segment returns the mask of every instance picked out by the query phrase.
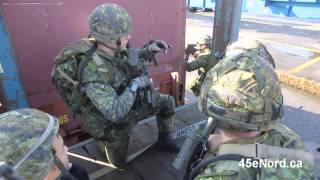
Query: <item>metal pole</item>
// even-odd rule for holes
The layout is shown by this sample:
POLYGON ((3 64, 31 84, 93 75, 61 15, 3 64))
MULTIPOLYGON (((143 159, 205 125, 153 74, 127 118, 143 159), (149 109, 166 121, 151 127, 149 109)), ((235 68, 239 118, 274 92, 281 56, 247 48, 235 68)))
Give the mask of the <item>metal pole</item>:
POLYGON ((212 46, 213 44, 213 49, 211 54, 211 58, 209 62, 209 68, 211 68, 225 55, 228 44, 237 40, 239 31, 241 15, 243 0, 216 0, 215 11, 214 22, 213 37, 212 46))

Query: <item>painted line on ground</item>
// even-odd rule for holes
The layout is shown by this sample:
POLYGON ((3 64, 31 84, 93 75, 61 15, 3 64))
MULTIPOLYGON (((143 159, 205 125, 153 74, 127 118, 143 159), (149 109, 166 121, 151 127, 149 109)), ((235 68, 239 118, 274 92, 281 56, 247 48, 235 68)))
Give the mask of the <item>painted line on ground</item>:
POLYGON ((283 46, 290 47, 294 48, 301 49, 308 51, 311 51, 316 53, 320 53, 320 50, 319 49, 315 49, 299 46, 294 45, 278 42, 270 40, 262 39, 258 39, 262 41, 271 43, 276 44, 283 46))
POLYGON ((116 169, 118 168, 113 165, 112 164, 101 161, 86 157, 87 156, 83 156, 75 153, 67 152, 68 155, 71 156, 87 161, 93 163, 105 166, 111 168, 116 169))
POLYGON ((279 78, 281 82, 282 83, 289 86, 296 88, 315 95, 320 96, 320 82, 316 82, 302 77, 298 77, 294 75, 288 73, 284 71, 278 70, 276 70, 279 78))
POLYGON ((309 60, 306 62, 302 64, 287 71, 287 72, 292 74, 297 73, 314 64, 318 62, 320 62, 320 56, 318 57, 317 57, 313 59, 309 60))
MULTIPOLYGON (((314 64, 318 62, 320 62, 320 57, 316 57, 316 58, 311 59, 306 62, 291 69, 286 72, 292 74, 293 74, 297 73, 314 64)), ((279 42, 264 39, 260 39, 263 41, 268 42, 270 43, 279 45, 293 48, 300 49, 307 51, 310 51, 316 53, 320 53, 320 50, 316 49, 313 49, 300 46, 293 45, 279 42)))
MULTIPOLYGON (((320 57, 316 57, 306 62, 287 71, 280 70, 276 70, 281 83, 304 91, 317 96, 320 96, 320 82, 318 82, 308 79, 304 77, 300 77, 295 75, 294 74, 299 72, 312 65, 318 62, 320 62, 320 57)), ((261 39, 260 40, 262 41, 271 43, 283 46, 306 50, 306 51, 310 51, 316 53, 320 53, 320 50, 298 46, 287 44, 269 40, 261 39)))

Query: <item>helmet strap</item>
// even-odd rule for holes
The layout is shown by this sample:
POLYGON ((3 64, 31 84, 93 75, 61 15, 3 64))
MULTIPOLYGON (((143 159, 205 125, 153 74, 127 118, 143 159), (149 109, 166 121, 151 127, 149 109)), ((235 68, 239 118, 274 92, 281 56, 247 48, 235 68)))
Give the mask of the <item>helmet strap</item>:
POLYGON ((47 129, 45 131, 41 136, 32 146, 27 152, 27 153, 20 158, 15 164, 13 167, 14 170, 16 170, 30 155, 48 138, 54 127, 55 120, 54 119, 51 115, 48 115, 50 119, 49 118, 49 123, 47 129))
POLYGON ((119 56, 121 52, 121 42, 119 38, 116 42, 116 46, 118 46, 116 48, 109 45, 110 44, 103 43, 101 42, 100 44, 105 47, 115 52, 114 58, 115 56, 116 58, 119 57, 119 56))
POLYGON ((116 50, 115 56, 117 59, 120 55, 121 49, 121 42, 120 37, 116 42, 117 48, 117 52, 116 50))
POLYGON ((119 48, 116 48, 109 45, 105 43, 100 43, 101 45, 107 48, 116 52, 117 52, 119 48))

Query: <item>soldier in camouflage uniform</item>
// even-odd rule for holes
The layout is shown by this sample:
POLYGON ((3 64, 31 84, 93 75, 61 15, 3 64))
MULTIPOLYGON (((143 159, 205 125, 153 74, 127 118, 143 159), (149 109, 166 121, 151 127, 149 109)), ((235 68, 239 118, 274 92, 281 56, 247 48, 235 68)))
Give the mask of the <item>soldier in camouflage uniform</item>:
POLYGON ((62 171, 65 172, 66 168, 70 167, 70 165, 67 154, 67 149, 63 144, 62 138, 57 134, 59 126, 57 119, 47 114, 35 109, 21 109, 4 113, 0 115, 0 164, 5 163, 13 167, 13 170, 3 170, 5 169, 11 169, 4 166, 0 167, 3 171, 1 172, 0 177, 3 176, 9 179, 15 176, 12 172, 16 171, 18 175, 27 180, 42 179, 54 179, 60 175, 62 171))
POLYGON ((197 48, 199 51, 200 55, 196 55, 195 57, 196 59, 191 62, 185 61, 186 69, 186 71, 190 72, 196 70, 198 70, 198 75, 200 76, 196 78, 191 88, 191 89, 196 96, 199 96, 200 89, 203 81, 208 70, 208 64, 211 54, 212 39, 210 36, 206 35, 202 37, 201 37, 200 41, 197 44, 197 48))
POLYGON ((154 91, 151 80, 145 73, 144 61, 153 57, 157 52, 166 51, 170 45, 160 40, 154 41, 147 44, 144 48, 138 49, 128 48, 127 45, 133 30, 133 26, 131 18, 125 9, 115 4, 103 4, 94 9, 88 18, 90 36, 97 43, 97 47, 84 70, 81 76, 82 81, 81 88, 90 101, 87 105, 90 110, 84 113, 86 127, 89 133, 100 142, 101 147, 106 154, 108 161, 112 164, 118 167, 122 165, 126 162, 130 131, 135 124, 140 120, 147 117, 152 114, 156 114, 159 130, 159 134, 158 145, 166 150, 176 152, 180 149, 169 139, 169 134, 173 129, 173 125, 171 116, 174 114, 175 106, 174 100, 171 96, 159 93, 154 91), (136 66, 132 66, 131 60, 137 57, 136 66))
MULTIPOLYGON (((274 68, 275 66, 274 61, 271 55, 268 51, 266 47, 260 42, 255 40, 242 39, 234 43, 229 46, 227 51, 226 56, 227 57, 232 55, 232 53, 236 53, 240 51, 254 52, 258 54, 260 56, 267 57, 264 59, 266 59, 271 63, 274 68)), ((198 69, 198 73, 199 77, 195 80, 194 84, 191 88, 191 89, 197 97, 198 96, 200 92, 201 86, 205 78, 206 74, 208 71, 209 60, 211 56, 211 51, 206 50, 204 53, 197 57, 197 59, 191 62, 186 62, 186 70, 189 72, 193 71, 198 69)), ((204 43, 208 43, 208 48, 209 46, 211 50, 211 41, 212 41, 210 36, 204 36, 200 42, 204 43)))
POLYGON ((214 134, 209 137, 209 145, 211 152, 206 156, 209 158, 222 157, 219 155, 236 154, 244 156, 242 157, 265 158, 275 161, 284 159, 297 161, 301 160, 304 165, 300 168, 276 168, 268 167, 254 168, 240 167, 238 160, 226 160, 216 161, 203 168, 201 173, 197 175, 195 179, 199 180, 244 179, 311 179, 313 172, 313 158, 311 154, 305 151, 303 143, 297 134, 283 124, 278 124, 282 115, 283 99, 279 80, 272 66, 268 61, 267 56, 260 56, 258 51, 252 51, 248 52, 247 49, 235 49, 229 51, 227 57, 219 62, 217 65, 208 72, 201 89, 199 100, 199 109, 206 115, 214 118, 220 131, 220 134, 214 134))

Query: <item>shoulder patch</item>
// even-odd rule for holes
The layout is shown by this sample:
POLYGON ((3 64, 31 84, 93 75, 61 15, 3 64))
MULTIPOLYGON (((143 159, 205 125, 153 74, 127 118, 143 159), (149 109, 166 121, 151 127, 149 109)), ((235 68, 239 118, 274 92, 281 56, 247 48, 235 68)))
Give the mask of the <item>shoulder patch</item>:
POLYGON ((97 65, 91 61, 89 62, 87 67, 91 70, 93 71, 97 71, 97 65))

